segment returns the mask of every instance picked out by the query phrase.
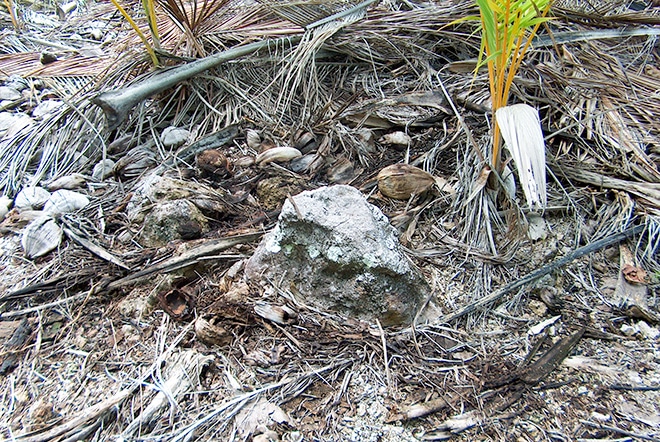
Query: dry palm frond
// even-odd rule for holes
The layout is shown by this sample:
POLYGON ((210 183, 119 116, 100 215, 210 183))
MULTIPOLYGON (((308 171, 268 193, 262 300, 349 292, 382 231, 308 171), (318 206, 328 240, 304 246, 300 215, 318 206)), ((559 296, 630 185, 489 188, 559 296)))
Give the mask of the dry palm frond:
POLYGON ((295 24, 303 28, 325 18, 329 17, 335 13, 337 9, 347 5, 347 2, 341 1, 317 2, 313 1, 303 2, 281 2, 266 0, 258 0, 258 2, 264 5, 278 16, 295 24))
POLYGON ((180 27, 182 31, 189 32, 194 35, 202 24, 217 12, 221 8, 225 7, 230 2, 227 0, 162 0, 158 3, 166 12, 175 24, 180 27))
POLYGON ((4 76, 15 75, 19 75, 23 76, 27 73, 32 71, 42 64, 38 62, 41 55, 39 52, 19 52, 19 53, 0 55, 0 72, 4 76))
POLYGON ((660 29, 647 27, 634 29, 603 29, 595 30, 573 31, 554 32, 550 35, 537 36, 533 42, 534 47, 538 48, 543 47, 547 47, 558 44, 573 43, 581 41, 587 41, 613 39, 617 39, 642 36, 650 37, 660 35, 660 29))
POLYGON ((656 25, 660 23, 660 11, 656 8, 652 8, 642 11, 631 11, 627 2, 611 1, 588 2, 565 0, 557 0, 553 8, 553 12, 556 17, 563 18, 574 25, 579 24, 590 26, 615 27, 624 24, 641 24, 656 25))
POLYGON ((62 77, 77 77, 98 78, 111 66, 114 61, 111 57, 91 57, 78 56, 67 59, 58 60, 43 66, 36 66, 32 69, 20 75, 29 78, 62 77))
POLYGON ((266 6, 259 4, 240 4, 225 8, 217 13, 213 18, 200 25, 200 33, 205 45, 217 48, 226 46, 228 42, 236 42, 249 41, 260 38, 274 37, 301 33, 303 29, 273 14, 266 6))
POLYGON ((309 8, 307 4, 291 5, 286 7, 279 5, 277 11, 285 11, 288 19, 296 20, 298 25, 304 25, 307 29, 297 47, 288 57, 283 60, 281 75, 282 81, 280 94, 277 101, 282 117, 296 96, 303 95, 301 120, 307 121, 312 117, 312 113, 328 101, 319 96, 319 81, 323 79, 321 73, 317 71, 315 57, 326 41, 342 28, 359 20, 365 16, 366 8, 373 2, 367 1, 354 6, 346 8, 339 14, 331 15, 327 8, 334 3, 328 1, 321 9, 309 8))
POLYGON ((165 11, 171 22, 176 27, 177 33, 172 29, 170 23, 164 23, 158 26, 162 29, 163 37, 162 39, 164 44, 176 53, 181 53, 187 56, 206 56, 206 51, 200 38, 203 34, 203 25, 222 9, 228 9, 227 7, 230 2, 227 0, 193 0, 189 1, 179 0, 161 0, 158 4, 165 11), (189 47, 181 52, 177 50, 182 45, 189 47))
POLYGON ((446 26, 474 10, 469 1, 450 6, 431 4, 423 8, 413 9, 409 11, 393 11, 378 9, 371 11, 367 20, 355 24, 333 39, 333 49, 362 61, 379 65, 385 65, 406 59, 411 60, 421 58, 426 60, 437 58, 444 61, 467 58, 468 53, 474 55, 479 47, 478 38, 471 36, 472 29, 457 26, 452 30, 446 26), (471 45, 474 52, 468 52, 471 45))
POLYGON ((571 50, 567 48, 565 54, 566 60, 552 59, 538 64, 538 69, 559 87, 547 88, 547 93, 551 98, 560 116, 551 128, 599 142, 591 147, 600 167, 629 171, 627 176, 640 175, 653 183, 659 180, 658 170, 645 152, 645 146, 655 144, 660 134, 660 125, 653 116, 660 110, 659 103, 660 90, 653 70, 641 68, 634 72, 622 68, 617 60, 606 55, 601 42, 598 49, 593 45, 587 50, 571 50), (633 153, 632 157, 628 159, 628 153, 633 153))
POLYGON ((64 105, 53 115, 48 116, 45 120, 21 131, 10 138, 4 139, 0 145, 0 151, 3 163, 0 168, 0 187, 7 193, 13 193, 25 184, 36 185, 44 179, 79 171, 89 166, 89 162, 98 160, 102 154, 105 141, 93 122, 100 120, 100 111, 89 104, 87 97, 70 102, 71 107, 64 105), (71 124, 71 119, 80 120, 80 124, 71 124), (29 175, 29 183, 23 182, 29 175))

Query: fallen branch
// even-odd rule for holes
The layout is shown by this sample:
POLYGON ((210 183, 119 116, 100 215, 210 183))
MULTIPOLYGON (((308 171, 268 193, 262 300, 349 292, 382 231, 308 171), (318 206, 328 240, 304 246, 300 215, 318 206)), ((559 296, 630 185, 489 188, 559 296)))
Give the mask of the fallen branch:
POLYGON ((130 110, 136 105, 147 98, 174 86, 180 82, 194 77, 227 61, 233 60, 260 50, 288 44, 293 45, 302 37, 298 36, 292 36, 269 40, 265 40, 233 48, 174 68, 161 71, 143 81, 119 90, 100 93, 91 101, 102 108, 106 116, 106 122, 109 130, 115 130, 126 118, 130 110))
POLYGON ((507 294, 541 278, 579 258, 611 245, 616 244, 636 234, 640 233, 645 229, 645 225, 638 225, 618 233, 594 242, 578 249, 561 258, 556 260, 550 264, 540 268, 488 295, 471 304, 470 304, 455 312, 439 319, 439 323, 448 323, 465 315, 473 312, 498 300, 507 294))
POLYGON ((517 376, 524 383, 533 385, 538 383, 556 369, 577 345, 584 334, 586 328, 582 328, 570 336, 565 337, 552 346, 548 351, 535 362, 523 368, 517 376))
POLYGON ((561 167, 555 164, 550 164, 551 168, 558 176, 562 176, 582 183, 609 189, 614 189, 628 192, 647 201, 650 205, 651 210, 660 208, 660 184, 656 183, 630 181, 611 177, 590 171, 576 169, 572 169, 568 167, 561 167))
POLYGON ((580 420, 580 423, 588 427, 611 432, 635 438, 636 439, 647 440, 649 441, 660 442, 660 439, 653 436, 637 433, 631 432, 626 430, 611 426, 607 426, 599 423, 596 423, 584 420, 580 420))
POLYGON ((454 404, 457 400, 457 396, 450 393, 447 393, 442 397, 424 402, 419 403, 405 407, 400 411, 389 416, 385 421, 387 423, 393 423, 399 421, 405 421, 420 418, 440 411, 454 404))
POLYGON ((2 302, 27 297, 35 293, 39 293, 43 295, 49 292, 55 292, 65 290, 71 290, 83 281, 88 281, 98 275, 97 271, 91 267, 78 270, 77 273, 61 275, 48 280, 30 285, 6 294, 0 295, 0 302, 2 302))
POLYGON ((206 257, 217 254, 222 251, 237 245, 252 242, 260 238, 264 234, 261 232, 224 238, 208 241, 178 256, 173 257, 122 278, 109 283, 106 287, 101 287, 101 291, 110 291, 115 290, 121 287, 138 281, 148 275, 160 272, 171 272, 198 263, 206 257))
POLYGON ((86 249, 97 256, 113 264, 126 270, 130 270, 130 267, 118 258, 100 246, 85 238, 75 232, 71 229, 63 226, 64 233, 71 239, 77 242, 86 249))

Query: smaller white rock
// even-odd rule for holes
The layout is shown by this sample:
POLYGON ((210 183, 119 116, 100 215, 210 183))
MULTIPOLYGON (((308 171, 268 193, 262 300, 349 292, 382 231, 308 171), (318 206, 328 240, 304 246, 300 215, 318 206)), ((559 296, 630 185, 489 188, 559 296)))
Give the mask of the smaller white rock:
POLYGON ((25 229, 22 236, 21 243, 27 257, 31 259, 42 256, 57 248, 60 243, 62 236, 62 230, 50 216, 41 216, 30 223, 25 229))
POLYGON ((29 87, 28 81, 22 77, 14 74, 9 76, 5 82, 5 86, 12 88, 18 91, 23 91, 29 87))
POLYGON ((89 31, 89 33, 91 38, 97 41, 101 41, 103 39, 104 33, 101 29, 95 28, 89 31))
POLYGON ((529 214, 527 218, 528 222, 528 235, 529 239, 533 241, 542 240, 547 239, 548 231, 546 222, 542 216, 535 214, 529 214))
POLYGON ((611 415, 609 414, 605 414, 599 413, 594 411, 594 412, 591 413, 592 418, 602 422, 606 422, 611 420, 611 415))
POLYGON ((14 200, 14 206, 18 211, 29 210, 37 210, 42 208, 51 195, 47 190, 41 187, 26 187, 17 194, 14 200))
POLYGON ((13 137, 25 128, 30 127, 34 125, 34 120, 26 114, 20 113, 16 113, 15 116, 18 117, 14 119, 12 123, 7 129, 4 137, 8 139, 13 137))
POLYGON ((22 94, 17 90, 11 87, 5 86, 0 86, 0 100, 3 100, 14 101, 19 99, 22 98, 22 94))
POLYGON ((36 118, 43 118, 50 114, 51 114, 58 110, 63 104, 63 102, 56 100, 46 100, 41 102, 38 106, 34 108, 32 112, 32 116, 36 118))
POLYGON ((638 331, 637 327, 631 326, 626 324, 622 324, 620 328, 620 330, 624 335, 628 336, 632 336, 638 332, 638 331))
POLYGON ((4 195, 0 198, 0 222, 4 219, 9 210, 12 203, 12 199, 4 195))
POLYGON ((400 131, 390 133, 386 134, 379 139, 379 142, 386 145, 394 145, 398 146, 407 147, 412 144, 412 138, 404 132, 400 131))
POLYGON ((6 130, 13 125, 17 118, 15 113, 8 112, 4 111, 6 112, 0 112, 0 131, 4 131, 6 130))
POLYGON ((73 174, 64 176, 57 179, 51 182, 47 186, 48 191, 54 191, 62 189, 66 189, 70 190, 78 188, 84 187, 87 181, 85 176, 78 173, 73 174))
POLYGON ((177 147, 185 143, 188 139, 190 135, 190 131, 182 128, 178 128, 173 126, 171 126, 164 129, 161 135, 161 141, 165 147, 169 148, 173 147, 177 147))
POLYGON ((44 212, 50 215, 54 216, 66 213, 74 212, 86 206, 90 202, 86 195, 76 192, 62 189, 54 192, 46 202, 44 206, 44 212))
POLYGON ((93 169, 92 174, 92 178, 96 181, 102 181, 107 178, 113 174, 113 169, 115 165, 114 161, 110 159, 105 159, 96 164, 93 169))
POLYGON ((660 331, 656 328, 651 326, 644 321, 639 321, 637 324, 640 333, 645 339, 652 340, 656 340, 660 335, 660 331))

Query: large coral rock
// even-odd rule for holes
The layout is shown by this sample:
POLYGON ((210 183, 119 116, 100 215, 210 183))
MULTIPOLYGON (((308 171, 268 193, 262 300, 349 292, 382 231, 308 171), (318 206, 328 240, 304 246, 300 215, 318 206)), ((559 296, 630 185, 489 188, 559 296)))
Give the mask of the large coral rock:
POLYGON ((380 210, 368 202, 357 189, 343 184, 300 193, 284 204, 276 228, 266 235, 246 266, 246 276, 253 280, 277 282, 286 288, 293 284, 306 297, 303 301, 312 305, 367 320, 379 319, 385 325, 405 324, 411 321, 429 289, 422 277, 413 267, 403 252, 394 229, 380 210))

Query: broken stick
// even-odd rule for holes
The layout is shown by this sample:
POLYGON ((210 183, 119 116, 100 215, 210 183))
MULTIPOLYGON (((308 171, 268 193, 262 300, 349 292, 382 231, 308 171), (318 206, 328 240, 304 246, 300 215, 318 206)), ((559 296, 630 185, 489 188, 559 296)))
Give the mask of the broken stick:
POLYGON ((621 232, 599 240, 585 246, 577 249, 563 257, 556 260, 548 265, 544 266, 484 297, 475 302, 464 307, 458 311, 440 318, 440 323, 448 323, 465 315, 471 313, 496 301, 509 293, 541 278, 579 258, 611 245, 616 244, 630 237, 642 232, 645 228, 645 225, 639 225, 627 229, 621 232))
POLYGON ((178 256, 173 257, 117 280, 111 282, 106 286, 101 288, 102 291, 111 291, 132 283, 136 282, 148 275, 159 272, 171 272, 197 263, 205 257, 211 256, 236 245, 252 242, 258 240, 264 234, 261 232, 254 233, 207 241, 201 245, 190 250, 178 256))

